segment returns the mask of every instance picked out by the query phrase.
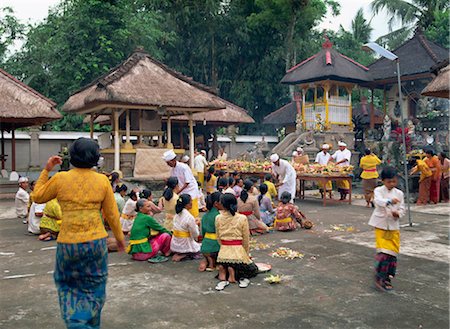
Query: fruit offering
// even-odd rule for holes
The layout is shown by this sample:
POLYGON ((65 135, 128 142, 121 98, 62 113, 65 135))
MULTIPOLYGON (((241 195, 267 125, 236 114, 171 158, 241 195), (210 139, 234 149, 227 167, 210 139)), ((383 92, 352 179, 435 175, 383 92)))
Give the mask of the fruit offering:
POLYGON ((295 251, 289 248, 283 247, 281 247, 279 248, 270 254, 272 258, 273 257, 280 258, 284 258, 287 260, 291 260, 297 258, 303 258, 304 256, 303 254, 297 251, 295 251))
POLYGON ((252 162, 237 160, 229 160, 225 161, 221 160, 217 160, 211 163, 215 166, 215 170, 222 170, 231 172, 234 171, 242 173, 245 172, 267 172, 267 173, 271 171, 271 163, 268 161, 263 161, 257 160, 259 161, 252 162))
POLYGON ((338 166, 333 163, 330 163, 326 165, 314 164, 294 164, 294 167, 298 174, 299 173, 309 175, 315 175, 336 176, 345 176, 351 174, 353 171, 353 166, 350 165, 346 166, 338 166))

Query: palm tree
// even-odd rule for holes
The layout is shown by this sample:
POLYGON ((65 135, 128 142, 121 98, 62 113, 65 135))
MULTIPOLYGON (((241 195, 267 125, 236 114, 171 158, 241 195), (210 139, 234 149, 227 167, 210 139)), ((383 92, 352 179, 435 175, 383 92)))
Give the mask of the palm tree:
POLYGON ((380 37, 377 41, 392 48, 401 43, 407 38, 415 28, 419 27, 425 30, 434 22, 437 13, 438 13, 448 10, 450 7, 448 0, 374 0, 371 4, 372 12, 376 15, 383 10, 387 12, 389 16, 388 25, 390 31, 387 35, 380 37), (393 26, 397 23, 399 23, 403 26, 397 30, 393 30, 393 26))
POLYGON ((370 24, 371 24, 371 21, 367 22, 367 21, 364 17, 363 9, 361 8, 360 8, 352 21, 351 26, 352 33, 355 40, 361 43, 365 43, 369 41, 373 29, 370 24))

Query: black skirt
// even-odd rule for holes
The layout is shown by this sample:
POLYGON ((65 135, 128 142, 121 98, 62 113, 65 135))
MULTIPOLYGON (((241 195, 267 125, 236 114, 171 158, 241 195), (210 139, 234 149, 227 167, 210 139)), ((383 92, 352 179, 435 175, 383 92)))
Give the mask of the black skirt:
POLYGON ((245 278, 249 279, 255 277, 258 273, 258 268, 255 264, 254 262, 253 262, 249 264, 237 263, 219 263, 217 264, 222 265, 228 267, 232 267, 235 271, 235 276, 236 280, 244 279, 245 278))

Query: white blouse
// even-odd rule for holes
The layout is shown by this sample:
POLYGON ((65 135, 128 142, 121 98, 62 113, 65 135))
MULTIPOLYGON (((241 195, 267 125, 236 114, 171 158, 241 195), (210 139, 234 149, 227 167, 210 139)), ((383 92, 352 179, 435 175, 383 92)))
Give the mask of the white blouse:
POLYGON ((195 219, 187 209, 183 209, 181 213, 175 215, 173 219, 173 231, 189 232, 191 237, 184 238, 180 238, 173 235, 171 241, 171 251, 178 253, 196 253, 200 251, 200 244, 195 241, 199 235, 199 229, 195 221, 195 219))

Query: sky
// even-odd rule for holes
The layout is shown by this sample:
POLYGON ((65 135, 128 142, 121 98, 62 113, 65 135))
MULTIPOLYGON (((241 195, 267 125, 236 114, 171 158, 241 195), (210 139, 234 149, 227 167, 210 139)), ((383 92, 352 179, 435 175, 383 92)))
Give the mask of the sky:
MULTIPOLYGON (((25 23, 36 23, 42 21, 47 15, 49 8, 58 4, 60 0, 0 0, 0 7, 8 6, 12 8, 19 19, 25 23)), ((372 0, 337 0, 341 5, 341 14, 337 17, 333 17, 330 12, 319 27, 331 30, 338 30, 341 24, 346 30, 349 30, 351 26, 351 21, 359 8, 363 7, 365 15, 365 18, 370 20, 372 16, 370 9, 370 4, 372 0)), ((373 26, 372 39, 374 40, 388 32, 388 28, 386 23, 387 19, 385 14, 381 13, 372 19, 372 28, 373 26)), ((21 45, 17 45, 13 48, 17 48, 21 45)))

